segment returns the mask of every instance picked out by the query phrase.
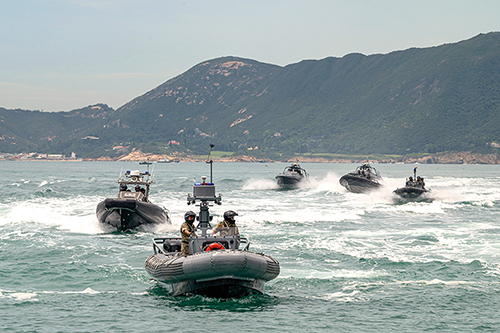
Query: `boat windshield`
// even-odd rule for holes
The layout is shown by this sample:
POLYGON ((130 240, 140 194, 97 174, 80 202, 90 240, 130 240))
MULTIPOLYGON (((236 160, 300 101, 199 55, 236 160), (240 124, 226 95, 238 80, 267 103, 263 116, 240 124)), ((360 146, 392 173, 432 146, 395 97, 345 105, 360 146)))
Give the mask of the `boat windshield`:
POLYGON ((358 174, 364 175, 368 175, 380 177, 380 173, 372 166, 368 164, 364 164, 362 165, 357 167, 355 172, 358 174))
POLYGON ((121 198, 128 197, 126 198, 131 198, 132 196, 123 192, 133 193, 137 193, 134 196, 136 196, 138 200, 148 201, 149 194, 150 190, 150 185, 155 182, 151 179, 150 180, 151 174, 148 172, 141 173, 137 170, 133 171, 127 171, 119 178, 117 182, 119 185, 119 192, 118 197, 121 198))
POLYGON ((290 174, 296 174, 301 175, 307 177, 308 175, 305 169, 301 168, 298 164, 293 164, 293 165, 285 167, 283 173, 290 174))

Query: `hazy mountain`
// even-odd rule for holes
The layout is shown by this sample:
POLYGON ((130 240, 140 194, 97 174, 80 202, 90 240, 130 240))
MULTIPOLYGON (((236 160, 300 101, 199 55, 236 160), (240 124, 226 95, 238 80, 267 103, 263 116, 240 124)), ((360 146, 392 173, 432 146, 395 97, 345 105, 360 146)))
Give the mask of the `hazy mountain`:
POLYGON ((308 60, 282 67, 234 57, 224 57, 203 62, 115 110, 99 104, 99 109, 86 108, 69 112, 52 113, 0 110, 0 127, 4 140, 0 140, 0 151, 6 151, 7 146, 40 150, 43 142, 62 151, 81 149, 88 154, 99 154, 117 144, 129 143, 134 146, 158 142, 157 148, 172 140, 180 141, 181 146, 196 150, 200 147, 206 151, 206 143, 216 143, 219 150, 236 151, 258 146, 261 152, 320 152, 353 154, 458 151, 488 149, 487 143, 500 140, 500 33, 488 33, 462 42, 421 49, 414 48, 382 55, 349 54, 341 58, 330 57, 322 60, 308 60), (81 138, 86 136, 100 137, 90 144, 81 138), (32 127, 25 124, 37 124, 32 127))

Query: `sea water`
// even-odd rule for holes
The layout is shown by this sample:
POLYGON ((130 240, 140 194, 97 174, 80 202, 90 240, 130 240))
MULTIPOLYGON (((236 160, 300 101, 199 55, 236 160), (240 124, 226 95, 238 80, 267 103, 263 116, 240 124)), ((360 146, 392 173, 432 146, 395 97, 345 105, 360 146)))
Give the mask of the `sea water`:
POLYGON ((281 275, 266 284, 265 294, 233 299, 217 299, 198 296, 172 297, 145 272, 144 261, 153 252, 152 237, 178 236, 184 213, 199 208, 187 205, 187 195, 202 176, 210 177, 209 165, 204 163, 152 164, 155 184, 151 188, 151 201, 167 208, 171 213, 172 225, 123 233, 103 228, 96 220, 95 206, 106 197, 115 197, 118 190, 117 178, 127 170, 145 170, 146 166, 130 162, 45 162, 1 161, 0 165, 2 197, 0 204, 0 326, 2 332, 272 332, 345 332, 500 331, 500 165, 420 165, 374 164, 384 178, 384 188, 369 194, 350 194, 337 182, 342 175, 355 169, 355 164, 301 163, 311 177, 300 189, 278 190, 274 177, 288 164, 280 163, 213 163, 213 178, 217 193, 222 193, 222 205, 210 208, 215 222, 220 221, 225 210, 235 210, 239 215, 236 220, 242 235, 251 239, 250 250, 270 255, 281 263, 281 275), (430 202, 408 203, 398 201, 392 191, 403 185, 415 166, 435 199, 430 202))

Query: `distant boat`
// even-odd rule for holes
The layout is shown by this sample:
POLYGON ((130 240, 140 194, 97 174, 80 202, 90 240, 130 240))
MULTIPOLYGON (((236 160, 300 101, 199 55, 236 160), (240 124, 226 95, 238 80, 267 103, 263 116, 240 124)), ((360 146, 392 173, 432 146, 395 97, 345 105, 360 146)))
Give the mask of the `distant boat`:
POLYGON ((175 159, 174 161, 175 163, 179 163, 181 161, 179 159, 175 159))
POLYGON ((142 161, 138 163, 141 165, 150 165, 153 163, 151 162, 146 161, 142 161))
POLYGON ((425 186, 424 178, 416 175, 416 171, 417 167, 414 167, 414 176, 412 177, 410 176, 407 180, 404 187, 399 188, 393 191, 395 193, 400 197, 408 201, 428 201, 433 199, 428 196, 431 191, 430 189, 426 189, 425 186))
POLYGON ((107 198, 98 204, 96 210, 96 214, 99 222, 107 225, 111 225, 121 231, 132 229, 142 225, 149 225, 167 223, 171 223, 168 210, 162 206, 156 205, 149 201, 150 185, 153 183, 152 176, 149 171, 142 173, 137 170, 124 172, 126 173, 118 179, 119 192, 116 198, 107 198), (134 192, 128 188, 129 186, 136 191, 134 192))
POLYGON ((339 181, 341 185, 345 187, 349 191, 355 193, 362 193, 371 191, 382 187, 379 181, 383 179, 382 178, 379 172, 373 167, 367 163, 357 167, 355 171, 349 173, 341 177, 339 181))
POLYGON ((282 188, 286 189, 290 189, 298 187, 300 182, 307 178, 309 176, 305 169, 304 169, 297 163, 293 163, 292 165, 285 167, 282 173, 275 176, 278 185, 282 188))
POLYGON ((158 163, 172 163, 173 161, 168 158, 163 158, 165 159, 161 159, 156 162, 158 163))

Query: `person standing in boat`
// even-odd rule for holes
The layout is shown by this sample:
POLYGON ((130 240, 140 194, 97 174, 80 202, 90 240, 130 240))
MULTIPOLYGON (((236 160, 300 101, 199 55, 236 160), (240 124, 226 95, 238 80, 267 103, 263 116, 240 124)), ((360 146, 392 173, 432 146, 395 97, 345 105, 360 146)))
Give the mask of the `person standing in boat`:
POLYGON ((406 186, 414 186, 413 179, 413 178, 411 175, 406 183, 406 186))
POLYGON ((417 176, 416 182, 416 186, 420 188, 424 187, 423 186, 422 183, 423 185, 423 181, 422 181, 420 176, 417 176))
POLYGON ((237 226, 236 226, 234 217, 239 215, 237 213, 231 210, 224 212, 224 221, 218 223, 211 234, 214 235, 218 232, 220 236, 239 235, 239 231, 237 226))
POLYGON ((194 222, 196 215, 193 211, 189 211, 184 214, 185 221, 181 226, 180 230, 182 239, 181 242, 181 254, 184 255, 189 255, 189 238, 191 234, 197 235, 193 232, 195 231, 194 222))

